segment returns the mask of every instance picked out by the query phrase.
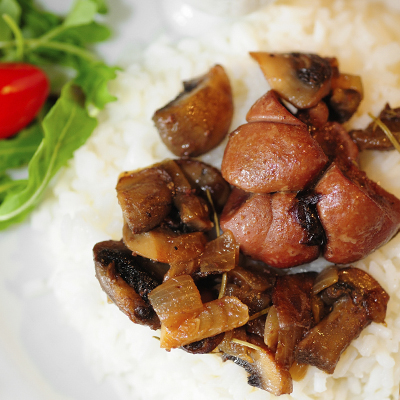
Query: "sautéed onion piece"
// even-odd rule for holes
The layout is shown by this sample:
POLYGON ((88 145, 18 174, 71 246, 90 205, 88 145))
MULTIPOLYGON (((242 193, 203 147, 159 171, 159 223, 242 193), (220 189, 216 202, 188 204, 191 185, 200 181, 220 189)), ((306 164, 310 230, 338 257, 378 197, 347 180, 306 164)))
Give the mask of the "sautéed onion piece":
MULTIPOLYGON (((337 61, 310 54, 291 53, 287 54, 251 53, 274 88, 256 101, 247 114, 247 122, 230 134, 222 163, 221 172, 201 161, 188 158, 164 161, 140 170, 120 174, 116 190, 124 218, 122 241, 99 242, 93 249, 97 278, 106 294, 134 322, 161 329, 160 346, 166 349, 180 348, 193 354, 220 353, 224 360, 231 360, 245 368, 249 375, 249 384, 279 395, 293 392, 293 380, 300 380, 310 364, 331 374, 344 350, 371 322, 384 323, 389 296, 376 280, 362 270, 338 265, 326 268, 318 276, 315 272, 287 273, 289 268, 314 260, 321 254, 328 260, 341 264, 358 261, 392 238, 400 228, 400 201, 369 179, 358 167, 358 149, 341 123, 355 112, 363 96, 361 78, 340 73, 337 61), (298 109, 294 114, 285 107, 283 100, 290 102, 298 109), (218 219, 214 214, 219 213, 223 234, 219 235, 218 219), (349 244, 342 241, 344 236, 353 238, 349 244), (359 201, 351 203, 348 193, 355 197, 359 201), (270 162, 273 157, 285 162, 270 162)), ((188 91, 198 91, 205 77, 186 85, 188 91)), ((171 102, 184 102, 194 93, 188 93, 171 102)))

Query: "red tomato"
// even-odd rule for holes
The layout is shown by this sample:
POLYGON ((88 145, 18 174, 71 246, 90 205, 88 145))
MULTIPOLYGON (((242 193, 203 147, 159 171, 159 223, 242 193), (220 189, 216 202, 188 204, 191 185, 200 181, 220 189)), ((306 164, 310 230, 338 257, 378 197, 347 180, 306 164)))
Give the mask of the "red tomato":
POLYGON ((47 77, 42 70, 30 64, 18 63, 0 63, 0 139, 12 136, 31 122, 40 110, 44 103, 49 93, 49 82, 47 77))

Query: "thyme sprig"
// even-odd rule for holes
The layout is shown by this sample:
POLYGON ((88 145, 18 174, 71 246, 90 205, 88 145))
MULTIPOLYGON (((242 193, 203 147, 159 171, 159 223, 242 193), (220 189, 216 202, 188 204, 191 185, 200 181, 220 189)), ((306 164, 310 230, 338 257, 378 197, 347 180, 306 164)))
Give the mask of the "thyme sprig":
POLYGON ((400 153, 400 144, 387 126, 379 117, 375 117, 373 114, 369 113, 368 114, 373 121, 376 126, 379 126, 388 138, 396 150, 400 153))

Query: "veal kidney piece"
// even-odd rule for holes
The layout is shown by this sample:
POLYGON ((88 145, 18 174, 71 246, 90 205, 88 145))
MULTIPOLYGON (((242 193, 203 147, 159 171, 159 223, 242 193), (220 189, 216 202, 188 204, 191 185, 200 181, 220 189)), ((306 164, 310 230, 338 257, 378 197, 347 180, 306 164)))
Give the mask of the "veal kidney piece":
POLYGON ((293 211, 297 199, 295 193, 253 194, 248 193, 236 188, 232 192, 220 218, 221 225, 224 230, 229 229, 241 246, 241 250, 246 254, 254 258, 265 262, 273 267, 282 268, 290 267, 311 261, 317 258, 319 254, 319 247, 306 245, 307 232, 299 223, 293 211))
POLYGON ((327 163, 328 159, 316 141, 311 137, 306 126, 267 122, 251 122, 241 126, 231 134, 223 158, 221 170, 223 177, 231 184, 244 190, 257 193, 269 193, 277 191, 296 191, 301 190, 311 183, 327 163))
POLYGON ((336 263, 350 263, 361 259, 391 239, 398 232, 400 225, 400 200, 383 189, 377 184, 367 178, 365 174, 354 166, 345 172, 334 162, 315 187, 315 191, 320 197, 317 206, 317 210, 326 235, 327 241, 324 251, 324 257, 329 261, 336 263))

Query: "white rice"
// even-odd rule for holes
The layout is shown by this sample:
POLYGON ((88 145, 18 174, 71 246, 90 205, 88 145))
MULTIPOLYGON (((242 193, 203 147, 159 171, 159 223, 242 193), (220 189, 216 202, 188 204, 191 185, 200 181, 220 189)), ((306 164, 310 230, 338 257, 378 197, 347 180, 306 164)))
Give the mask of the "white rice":
MULTIPOLYGON (((120 171, 142 167, 172 156, 160 141, 151 119, 153 112, 173 98, 181 89, 181 81, 203 74, 212 64, 220 63, 225 67, 232 83, 235 103, 235 112, 232 129, 245 121, 244 117, 249 107, 267 90, 268 86, 257 65, 248 55, 248 51, 306 51, 339 58, 341 71, 362 75, 366 97, 359 111, 348 125, 362 128, 370 122, 366 112, 377 114, 387 101, 394 107, 400 106, 400 1, 330 0, 293 1, 287 0, 277 2, 201 39, 185 39, 175 42, 165 37, 159 39, 141 54, 135 54, 136 61, 121 72, 111 86, 118 99, 99 114, 100 124, 86 145, 77 151, 74 158, 60 174, 41 207, 32 217, 33 226, 47 231, 51 246, 54 250, 51 285, 71 324, 82 334, 88 359, 96 376, 113 382, 122 399, 197 399, 266 400, 275 398, 268 393, 248 386, 245 371, 231 362, 223 363, 217 355, 194 356, 179 350, 168 352, 161 350, 150 329, 135 325, 113 305, 109 304, 94 275, 92 248, 96 242, 111 238, 120 240, 122 221, 114 187, 120 171)), ((294 384, 293 394, 279 397, 283 399, 397 400, 399 395, 400 363, 400 234, 385 246, 356 265, 372 274, 391 295, 385 325, 371 324, 344 353, 333 376, 311 367, 305 379, 294 384)), ((362 155, 362 164, 371 178, 381 183, 383 187, 400 197, 400 154, 393 151, 384 153, 368 152, 362 155)), ((223 151, 223 145, 203 158, 208 162, 219 165, 223 151)))

